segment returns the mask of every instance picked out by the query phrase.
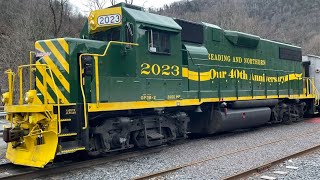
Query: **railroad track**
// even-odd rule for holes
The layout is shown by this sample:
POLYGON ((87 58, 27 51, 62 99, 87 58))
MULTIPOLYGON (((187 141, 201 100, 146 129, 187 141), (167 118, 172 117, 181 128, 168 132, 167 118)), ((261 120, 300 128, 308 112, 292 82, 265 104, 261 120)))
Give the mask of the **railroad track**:
POLYGON ((167 146, 159 146, 159 147, 143 150, 144 151, 139 150, 131 152, 116 154, 118 155, 110 155, 89 160, 86 160, 78 162, 74 162, 64 163, 53 165, 42 169, 15 165, 10 163, 4 164, 0 164, 0 180, 10 179, 15 180, 15 179, 19 180, 24 179, 32 179, 47 176, 49 175, 62 173, 84 168, 88 168, 90 167, 108 163, 127 159, 159 152, 163 150, 167 146))
MULTIPOLYGON (((0 164, 0 179, 30 179, 42 177, 49 175, 67 172, 84 168, 90 168, 90 167, 108 163, 127 159, 146 155, 159 152, 163 150, 168 145, 162 145, 164 146, 155 147, 143 150, 138 150, 130 152, 117 154, 117 155, 113 154, 107 155, 103 157, 95 159, 78 162, 70 162, 66 164, 57 163, 47 167, 43 169, 23 166, 18 166, 11 163, 4 164, 0 164)), ((202 137, 198 138, 194 138, 185 140, 179 140, 173 143, 173 145, 180 145, 185 143, 202 139, 208 137, 202 137)), ((216 135, 216 137, 222 137, 239 134, 243 132, 240 131, 238 132, 232 132, 219 135, 216 135)))
MULTIPOLYGON (((99 158, 77 162, 57 163, 47 167, 43 169, 34 168, 22 166, 17 166, 10 163, 6 164, 0 164, 0 179, 30 179, 42 177, 50 175, 55 174, 63 173, 84 168, 88 168, 99 165, 106 164, 112 162, 133 158, 159 152, 165 149, 166 146, 161 146, 143 150, 138 150, 130 152, 117 154, 112 154, 99 158)), ((271 141, 254 146, 242 149, 235 151, 228 152, 224 154, 216 156, 212 156, 204 158, 200 160, 193 161, 189 163, 184 164, 160 171, 133 178, 134 179, 148 179, 165 175, 176 171, 184 168, 196 165, 220 158, 254 149, 261 148, 268 145, 278 143, 299 137, 308 136, 313 135, 320 132, 320 129, 316 129, 306 133, 293 135, 277 140, 271 141)), ((237 179, 241 177, 244 177, 253 173, 258 172, 272 165, 277 162, 281 162, 285 159, 300 155, 303 153, 318 149, 320 145, 316 146, 301 152, 280 159, 275 162, 271 162, 267 163, 255 168, 240 173, 233 176, 227 177, 224 179, 237 179)), ((190 140, 186 141, 181 141, 173 144, 182 144, 186 142, 190 142, 190 140)), ((218 136, 226 136, 225 134, 218 136)), ((198 138, 193 140, 199 140, 198 138)))
MULTIPOLYGON (((274 144, 282 142, 299 137, 310 136, 315 134, 316 133, 320 133, 320 129, 316 129, 316 130, 309 132, 301 134, 292 135, 282 139, 278 140, 271 141, 254 146, 233 151, 228 152, 221 155, 212 156, 204 158, 200 160, 191 161, 191 162, 180 165, 162 170, 157 172, 149 173, 151 174, 146 174, 142 176, 134 177, 133 180, 141 180, 155 178, 163 176, 185 168, 193 166, 202 164, 203 163, 232 155, 251 150, 264 147, 268 145, 274 144)), ((278 163, 280 163, 287 159, 289 159, 310 152, 320 149, 320 144, 317 145, 312 147, 284 157, 278 159, 273 161, 268 162, 256 167, 249 170, 244 171, 232 176, 223 178, 224 179, 229 180, 238 179, 242 177, 245 177, 254 173, 268 168, 278 163)))
POLYGON ((287 156, 265 163, 251 169, 247 170, 244 171, 228 177, 222 178, 222 180, 236 180, 242 178, 248 177, 253 174, 256 173, 258 173, 270 168, 271 167, 275 165, 279 164, 289 159, 295 158, 303 155, 309 153, 313 152, 320 149, 320 144, 318 145, 317 145, 299 152, 291 154, 287 156))
MULTIPOLYGON (((0 180, 9 179, 30 179, 42 177, 49 175, 67 172, 72 170, 76 170, 84 168, 90 168, 90 167, 108 163, 127 159, 146 155, 159 152, 163 150, 167 145, 156 147, 143 150, 137 150, 132 152, 122 153, 116 155, 112 154, 99 158, 91 160, 87 160, 79 162, 72 162, 65 164, 61 164, 57 163, 43 169, 23 166, 18 166, 11 163, 0 164, 0 180)), ((199 137, 201 138, 196 138, 185 140, 180 140, 173 143, 173 145, 180 145, 192 141, 202 139, 208 137, 199 137)), ((241 133, 241 132, 234 132, 218 135, 215 137, 223 137, 241 133)))

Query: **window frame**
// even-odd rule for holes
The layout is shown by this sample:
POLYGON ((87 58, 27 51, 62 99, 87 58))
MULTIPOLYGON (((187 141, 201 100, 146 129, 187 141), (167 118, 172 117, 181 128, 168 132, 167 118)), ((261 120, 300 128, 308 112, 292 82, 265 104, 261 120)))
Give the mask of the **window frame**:
POLYGON ((161 31, 153 29, 150 29, 147 31, 148 35, 148 51, 153 54, 167 55, 171 55, 172 53, 170 37, 171 35, 169 32, 161 31), (162 46, 162 40, 164 39, 167 38, 166 42, 166 46, 162 46), (154 34, 157 34, 158 36, 157 42, 154 42, 155 38, 154 39, 154 34), (163 51, 166 49, 168 49, 168 52, 163 51), (156 51, 153 51, 155 50, 150 48, 156 48, 156 51))

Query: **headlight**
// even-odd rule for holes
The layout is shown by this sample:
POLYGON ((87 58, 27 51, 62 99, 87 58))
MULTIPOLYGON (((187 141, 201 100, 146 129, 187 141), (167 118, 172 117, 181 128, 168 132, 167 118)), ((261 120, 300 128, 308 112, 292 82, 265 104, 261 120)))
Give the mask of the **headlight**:
POLYGON ((29 103, 28 102, 29 98, 26 92, 25 97, 25 102, 29 103))
POLYGON ((36 94, 36 90, 29 90, 25 95, 25 101, 26 103, 30 103, 31 104, 32 103, 34 99, 36 94))
POLYGON ((2 99, 1 100, 3 104, 4 104, 8 103, 9 99, 9 92, 4 93, 2 95, 2 99))

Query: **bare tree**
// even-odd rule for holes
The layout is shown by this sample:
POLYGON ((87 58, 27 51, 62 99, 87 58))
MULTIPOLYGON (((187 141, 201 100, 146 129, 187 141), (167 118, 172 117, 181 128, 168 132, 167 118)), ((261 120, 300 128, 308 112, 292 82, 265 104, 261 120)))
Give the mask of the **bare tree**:
POLYGON ((58 0, 60 1, 53 0, 49 0, 49 5, 53 18, 53 26, 54 36, 57 37, 61 29, 64 11, 65 6, 68 2, 68 0, 58 0))
POLYGON ((129 4, 133 4, 133 0, 125 0, 125 3, 129 4))
MULTIPOLYGON (((107 4, 107 0, 88 0, 88 3, 84 4, 88 7, 89 7, 90 11, 97 10, 97 9, 101 9, 105 8, 105 7, 107 4)), ((116 0, 110 0, 110 1, 113 6, 116 2, 116 0)))
POLYGON ((116 0, 110 0, 111 4, 111 5, 115 5, 116 4, 116 0))
MULTIPOLYGON (((69 37, 79 37, 79 33, 83 27, 86 18, 72 10, 72 7, 68 4, 67 0, 52 0, 48 1, 38 0, 32 0, 21 3, 21 0, 12 0, 8 1, 0 0, 0 5, 1 9, 0 14, 0 75, 0 83, 5 89, 7 86, 7 80, 4 71, 10 68, 16 72, 18 65, 27 64, 29 63, 29 51, 34 51, 34 42, 38 40, 55 38, 59 36, 62 37, 68 36, 69 37), (63 7, 60 6, 62 2, 63 7)), ((24 89, 29 88, 28 72, 27 70, 23 72, 23 83, 24 89)), ((19 83, 18 79, 16 79, 15 83, 19 83)))

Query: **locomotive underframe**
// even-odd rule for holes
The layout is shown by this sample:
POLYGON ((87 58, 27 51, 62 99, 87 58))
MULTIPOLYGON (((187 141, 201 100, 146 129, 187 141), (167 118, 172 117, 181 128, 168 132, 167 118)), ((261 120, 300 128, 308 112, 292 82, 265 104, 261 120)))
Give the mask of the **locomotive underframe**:
POLYGON ((130 111, 124 111, 108 113, 97 113, 89 118, 90 124, 90 137, 89 154, 93 155, 132 148, 139 148, 155 146, 179 139, 186 138, 188 133, 197 134, 210 134, 244 128, 248 128, 260 126, 266 124, 271 124, 278 123, 289 124, 303 120, 303 116, 307 113, 314 102, 311 100, 302 100, 274 99, 272 100, 264 100, 212 103, 206 103, 199 106, 194 106, 170 108, 142 110, 134 112, 130 111), (201 112, 196 112, 197 107, 201 109, 201 112))
POLYGON ((165 113, 163 110, 159 109, 153 113, 149 113, 145 115, 134 113, 133 114, 129 113, 128 116, 114 117, 109 118, 101 116, 90 121, 90 154, 94 155, 107 152, 121 150, 136 147, 142 148, 143 147, 149 147, 158 145, 181 138, 187 138, 187 123, 189 122, 189 118, 185 112, 169 112, 165 113))

